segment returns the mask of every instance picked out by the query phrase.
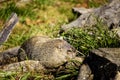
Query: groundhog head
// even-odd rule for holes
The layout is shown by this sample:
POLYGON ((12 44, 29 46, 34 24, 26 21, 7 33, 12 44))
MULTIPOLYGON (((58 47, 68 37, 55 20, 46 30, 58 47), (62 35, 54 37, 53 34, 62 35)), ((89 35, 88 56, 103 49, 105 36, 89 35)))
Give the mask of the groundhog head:
POLYGON ((63 64, 69 60, 75 57, 76 56, 76 52, 75 48, 71 46, 71 45, 64 40, 60 39, 49 39, 45 41, 41 41, 42 38, 43 40, 43 37, 39 38, 41 37, 37 38, 39 37, 35 37, 30 39, 24 43, 23 44, 21 47, 20 51, 19 49, 18 57, 19 61, 27 59, 39 61, 46 67, 57 67, 63 64))

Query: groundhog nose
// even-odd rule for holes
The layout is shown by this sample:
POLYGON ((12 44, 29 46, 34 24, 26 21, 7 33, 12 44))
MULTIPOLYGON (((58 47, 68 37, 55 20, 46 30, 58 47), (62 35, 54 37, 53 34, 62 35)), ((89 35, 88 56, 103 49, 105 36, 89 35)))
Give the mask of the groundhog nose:
POLYGON ((72 52, 72 50, 67 50, 67 52, 68 54, 72 52))
POLYGON ((71 54, 77 52, 73 49, 69 49, 68 51, 67 49, 67 54, 71 54))

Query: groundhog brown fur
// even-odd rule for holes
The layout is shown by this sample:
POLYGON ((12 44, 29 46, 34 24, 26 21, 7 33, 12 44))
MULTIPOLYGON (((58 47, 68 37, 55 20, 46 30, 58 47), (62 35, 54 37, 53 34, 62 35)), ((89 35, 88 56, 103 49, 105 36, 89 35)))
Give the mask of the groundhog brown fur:
POLYGON ((21 47, 18 52, 18 61, 22 61, 27 59, 29 60, 33 60, 40 61, 43 66, 44 64, 44 66, 49 68, 56 67, 57 67, 63 64, 69 60, 75 57, 76 55, 76 51, 74 47, 73 47, 68 43, 64 40, 62 39, 57 39, 59 38, 52 39, 47 37, 39 36, 35 36, 37 37, 33 37, 29 39, 21 45, 21 47))

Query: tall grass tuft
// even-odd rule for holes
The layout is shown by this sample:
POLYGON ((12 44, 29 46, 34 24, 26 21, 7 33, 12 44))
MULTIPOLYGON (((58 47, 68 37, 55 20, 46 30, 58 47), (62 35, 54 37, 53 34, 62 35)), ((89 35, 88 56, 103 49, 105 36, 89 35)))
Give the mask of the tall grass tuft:
POLYGON ((53 5, 54 4, 54 0, 33 0, 35 5, 35 7, 37 7, 43 10, 45 10, 47 6, 53 5))
POLYGON ((108 27, 102 24, 102 23, 98 21, 98 23, 90 27, 80 28, 74 28, 70 30, 67 30, 69 31, 63 33, 62 35, 64 38, 65 39, 72 45, 77 49, 83 53, 87 55, 88 52, 92 49, 98 48, 101 47, 120 47, 120 41, 116 33, 116 32, 111 31, 107 28, 108 27))
POLYGON ((5 6, 0 8, 0 14, 1 15, 0 18, 1 20, 6 20, 11 13, 14 12, 17 13, 18 16, 22 16, 22 17, 29 17, 29 16, 31 17, 34 16, 35 13, 32 11, 32 7, 30 7, 28 6, 28 7, 25 7, 24 8, 22 7, 22 8, 19 8, 16 6, 16 3, 14 1, 11 1, 11 2, 6 2, 5 4, 3 4, 5 6), (28 8, 29 7, 29 8, 28 8))

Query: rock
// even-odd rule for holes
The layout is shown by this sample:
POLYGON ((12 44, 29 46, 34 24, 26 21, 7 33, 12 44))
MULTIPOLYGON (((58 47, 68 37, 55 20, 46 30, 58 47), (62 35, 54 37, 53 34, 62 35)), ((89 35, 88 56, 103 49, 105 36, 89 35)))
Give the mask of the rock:
POLYGON ((77 80, 93 80, 93 76, 91 71, 88 65, 87 64, 83 64, 80 68, 79 74, 77 80))
MULTIPOLYGON (((18 18, 16 13, 12 13, 4 25, 2 31, 0 33, 0 48, 2 44, 6 41, 7 41, 8 38, 11 32, 15 26, 18 21, 18 18)), ((8 49, 10 50, 3 52, 0 53, 0 65, 4 64, 4 62, 5 64, 7 60, 6 59, 7 57, 9 62, 9 59, 7 55, 10 54, 12 54, 12 53, 9 52, 12 50, 8 49)), ((13 50, 13 54, 17 52, 16 51, 16 50, 13 50)), ((3 1, 5 0, 1 0, 3 1)), ((12 56, 14 55, 12 55, 10 55, 12 56)))
POLYGON ((101 48, 93 50, 90 52, 96 54, 96 55, 101 57, 104 58, 105 58, 111 62, 115 64, 119 67, 120 65, 120 48, 101 48))
POLYGON ((74 12, 76 12, 80 14, 90 13, 94 11, 94 8, 88 9, 81 7, 83 8, 75 8, 74 6, 73 11, 74 12))
POLYGON ((97 23, 97 18, 102 19, 102 22, 106 25, 111 29, 118 27, 120 27, 120 15, 119 17, 120 13, 120 0, 113 0, 108 4, 104 5, 98 8, 91 9, 79 8, 73 8, 74 11, 76 11, 81 14, 80 17, 77 18, 77 19, 70 23, 62 26, 62 28, 61 26, 62 30, 66 31, 67 30, 74 27, 78 27, 91 26, 97 23))
POLYGON ((18 18, 16 13, 12 13, 10 16, 10 17, 6 22, 3 27, 2 31, 0 33, 0 46, 7 40, 11 32, 15 26, 18 21, 18 18))
POLYGON ((117 75, 116 75, 114 80, 120 80, 120 72, 117 72, 117 75))
POLYGON ((39 61, 27 60, 25 61, 23 61, 19 62, 6 65, 2 66, 0 66, 0 68, 2 71, 11 72, 18 72, 16 73, 24 72, 22 73, 28 72, 32 72, 41 73, 41 74, 46 72, 46 70, 41 64, 39 61))
POLYGON ((120 27, 118 28, 112 30, 117 34, 117 35, 120 39, 120 27))
POLYGON ((85 58, 85 61, 84 59, 83 64, 87 64, 89 67, 93 75, 94 75, 93 80, 114 80, 115 77, 118 71, 120 71, 120 48, 100 48, 90 51, 89 56, 85 58))
POLYGON ((12 58, 16 59, 15 61, 17 61, 17 60, 18 59, 14 57, 17 57, 18 51, 20 47, 19 45, 18 47, 14 47, 4 51, 0 53, 0 65, 8 64, 12 62, 14 62, 12 59, 12 58))
POLYGON ((40 61, 42 64, 43 65, 48 68, 52 68, 57 67, 63 64, 69 60, 75 57, 76 56, 76 52, 75 48, 73 48, 70 44, 65 41, 61 39, 56 39, 58 38, 53 39, 45 37, 37 36, 38 37, 33 37, 25 42, 24 42, 19 50, 18 55, 18 61, 22 61, 27 59, 29 60, 33 60, 40 61))

